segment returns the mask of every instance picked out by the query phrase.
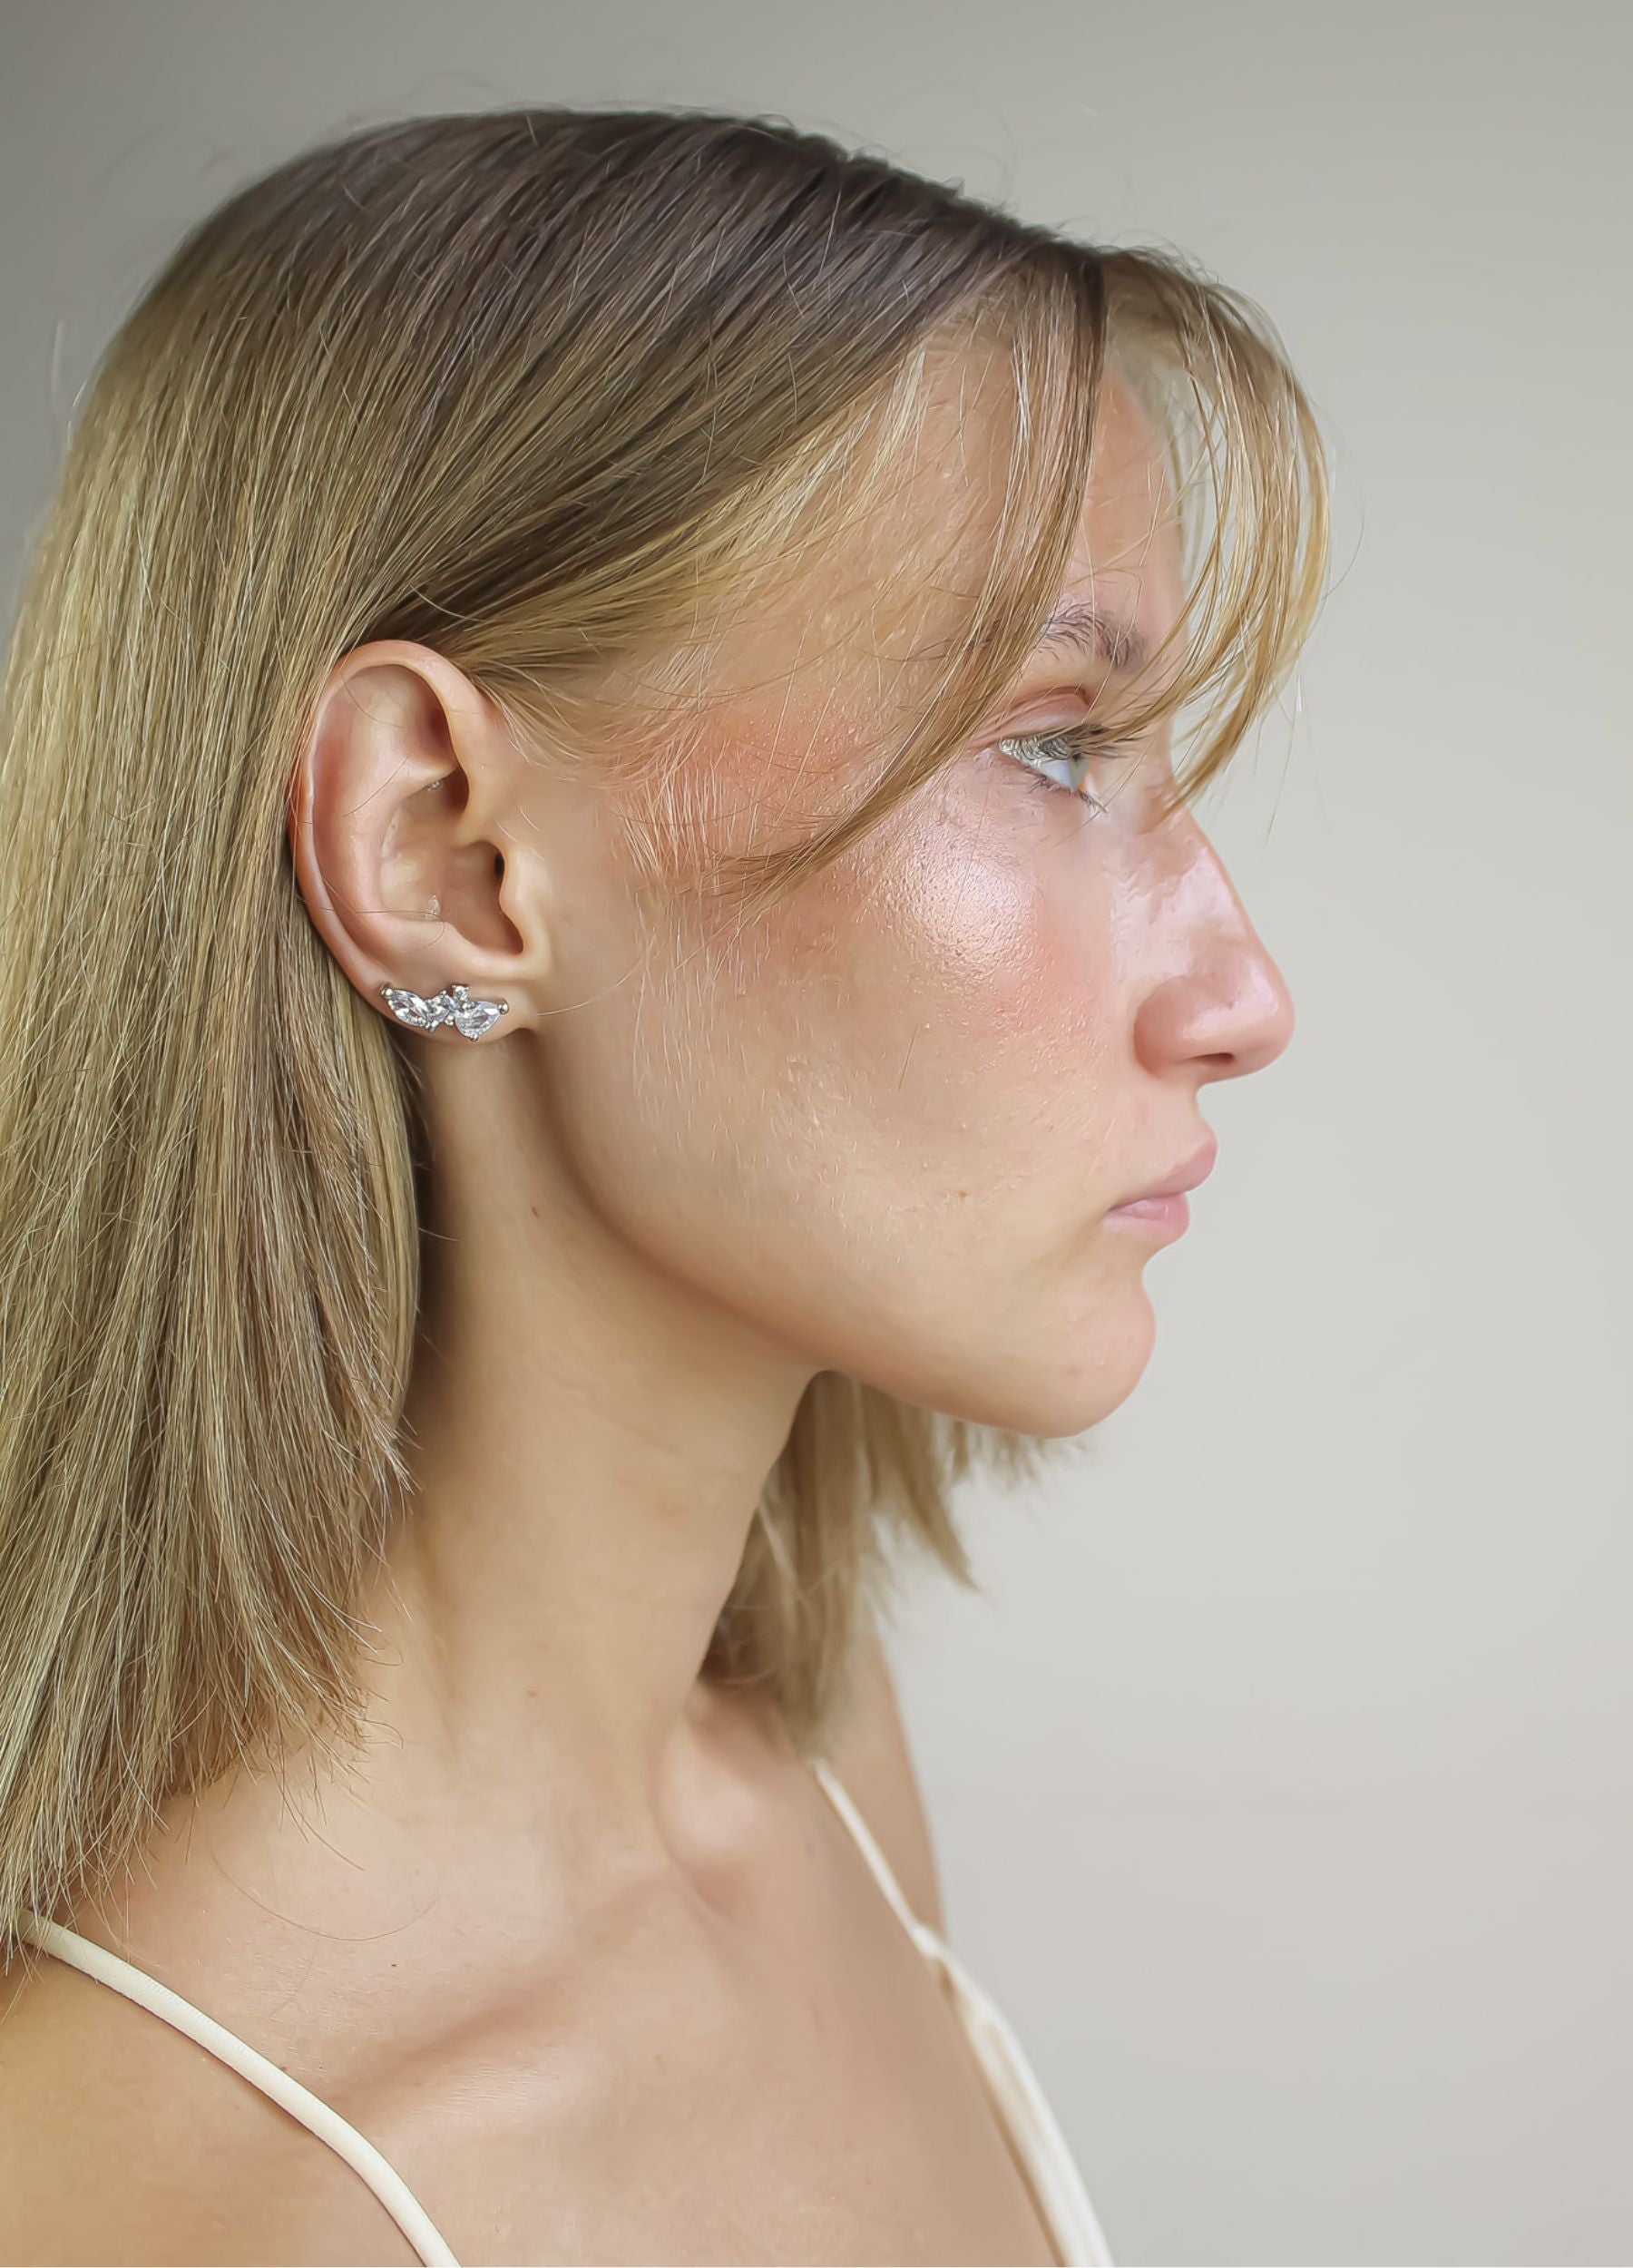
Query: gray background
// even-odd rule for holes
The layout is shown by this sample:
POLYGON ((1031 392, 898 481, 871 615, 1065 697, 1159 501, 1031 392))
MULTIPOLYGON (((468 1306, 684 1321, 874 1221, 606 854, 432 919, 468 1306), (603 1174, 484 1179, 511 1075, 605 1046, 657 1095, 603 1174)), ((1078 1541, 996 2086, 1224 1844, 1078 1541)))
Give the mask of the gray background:
POLYGON ((54 5, 6 10, 0 90, 0 525, 9 617, 22 544, 48 489, 63 419, 108 329, 193 215, 309 137, 393 115, 526 101, 679 102, 782 113, 1104 240, 1175 242, 1267 307, 1316 401, 1335 457, 1338 528, 1331 593, 1293 692, 1201 809, 1295 997, 1297 1032, 1271 1073, 1203 1094, 1222 1152, 1186 1238, 1149 1263, 1159 1340, 1141 1387, 1042 1496, 968 1501, 985 1598, 922 1592, 900 1626, 900 1686, 941 1850, 953 1940, 1011 2014, 1053 2097, 1120 2262, 1614 2262, 1633 2260, 1628 1405, 1629 751, 1618 670, 1627 660, 1630 9, 1625 7, 1019 4, 637 5, 54 5))

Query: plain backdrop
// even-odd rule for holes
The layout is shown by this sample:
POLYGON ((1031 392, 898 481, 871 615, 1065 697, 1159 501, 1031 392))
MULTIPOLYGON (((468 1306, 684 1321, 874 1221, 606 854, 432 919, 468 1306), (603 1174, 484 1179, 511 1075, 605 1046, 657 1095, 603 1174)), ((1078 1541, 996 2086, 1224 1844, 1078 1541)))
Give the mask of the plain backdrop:
POLYGON ((192 217, 314 137, 409 112, 552 101, 697 104, 786 115, 1100 241, 1173 243, 1266 307, 1315 400, 1333 453, 1338 522, 1329 594, 1294 689, 1200 808, 1296 1004, 1293 1044, 1268 1073, 1204 1092, 1222 1154, 1185 1237, 1148 1263, 1158 1344, 1139 1390, 1042 1492, 966 1500, 983 1596, 917 1590, 898 1628, 899 1684, 942 1855, 951 1936, 1014 2020, 1057 2107, 1120 2263, 1626 2263, 1633 2258, 1633 1684, 1628 1668, 1628 917, 1629 135, 1633 10, 1624 5, 1176 5, 1174 0, 826 0, 820 9, 729 0, 119 5, 52 0, 5 8, 0 84, 0 516, 7 611, 73 398, 107 333, 192 217))

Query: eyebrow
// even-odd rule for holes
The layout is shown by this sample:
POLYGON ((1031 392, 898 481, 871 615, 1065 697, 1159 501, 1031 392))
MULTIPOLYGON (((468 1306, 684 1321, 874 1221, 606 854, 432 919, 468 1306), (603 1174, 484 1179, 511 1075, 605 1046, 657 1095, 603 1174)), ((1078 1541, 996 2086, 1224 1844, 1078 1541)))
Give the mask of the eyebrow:
MULTIPOLYGON (((1150 658, 1151 647, 1146 636, 1130 622, 1081 599, 1062 601, 1044 623, 1031 651, 1035 654, 1063 646, 1088 654, 1119 673, 1143 666, 1150 658)), ((916 650, 914 660, 944 660, 952 649, 952 640, 938 640, 916 650)))
POLYGON ((1144 635, 1129 621, 1109 614, 1084 601, 1073 600, 1063 602, 1046 621, 1033 647, 1034 652, 1062 644, 1087 652, 1117 671, 1139 668, 1150 659, 1150 647, 1144 635))

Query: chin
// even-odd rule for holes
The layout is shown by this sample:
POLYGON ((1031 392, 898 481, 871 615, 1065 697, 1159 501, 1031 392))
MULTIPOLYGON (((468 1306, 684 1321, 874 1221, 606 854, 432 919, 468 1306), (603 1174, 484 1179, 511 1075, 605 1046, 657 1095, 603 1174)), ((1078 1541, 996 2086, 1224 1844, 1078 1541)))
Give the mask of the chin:
POLYGON ((946 1381, 941 1391, 905 1396, 968 1422, 1043 1439, 1067 1439, 1080 1434, 1116 1412, 1135 1390, 1144 1374, 1154 1340, 1154 1320, 1147 1307, 1145 1329, 1124 1321, 1110 1339, 1096 1344, 1092 1333, 1087 1333, 1081 1355, 1063 1358, 1059 1338, 1034 1358, 1018 1363, 1012 1349, 993 1356, 990 1365, 976 1376, 946 1381))
POLYGON ((1041 1440, 1073 1438, 1100 1423, 1125 1402, 1139 1381, 1131 1380, 1119 1390, 1112 1390, 1103 1378, 1090 1381, 1061 1381, 1056 1391, 1045 1400, 1035 1395, 978 1418, 975 1422, 1041 1440))

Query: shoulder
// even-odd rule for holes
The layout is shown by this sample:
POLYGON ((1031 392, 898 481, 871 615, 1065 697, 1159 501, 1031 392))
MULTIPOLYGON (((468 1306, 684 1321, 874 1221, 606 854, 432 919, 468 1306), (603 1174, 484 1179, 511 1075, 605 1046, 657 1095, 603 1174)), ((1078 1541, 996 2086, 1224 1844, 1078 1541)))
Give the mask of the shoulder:
MULTIPOLYGON (((108 1990, 40 1951, 19 1953, 0 1985, 0 2262, 11 2263, 109 2259, 108 2244, 132 2244, 131 2215, 114 2193, 122 2185, 117 2171, 125 2156, 117 2130, 119 2105, 139 2075, 131 2068, 129 2029, 99 2006, 95 1995, 108 1990)), ((128 2255, 133 2261, 156 2257, 133 2244, 128 2255)))
POLYGON ((379 2257, 381 2208, 350 2172, 257 2089, 240 2083, 203 2048, 103 1982, 44 1954, 29 1955, 0 1975, 0 2268, 48 2268, 49 2263, 183 2264, 379 2257), (321 2201, 327 2224, 321 2238, 289 2228, 289 2203, 309 2193, 321 2201), (366 2249, 342 2253, 321 2249, 341 2229, 366 2249))
POLYGON ((945 1927, 934 1843, 900 1707, 885 1638, 872 1621, 861 1644, 855 1701, 827 1759, 880 1847, 915 1915, 941 1933, 945 1927))
POLYGON ((171 2029, 132 2007, 108 1987, 43 1953, 30 1952, 25 1967, 20 1954, 0 1985, 0 2263, 191 2259, 162 2197, 164 2157, 189 2148, 189 2135, 171 2116, 189 2094, 180 2038, 152 2040, 141 2027, 166 2035, 171 2029), (137 2102, 148 2125, 147 2150, 140 2149, 130 2113, 137 2102))

